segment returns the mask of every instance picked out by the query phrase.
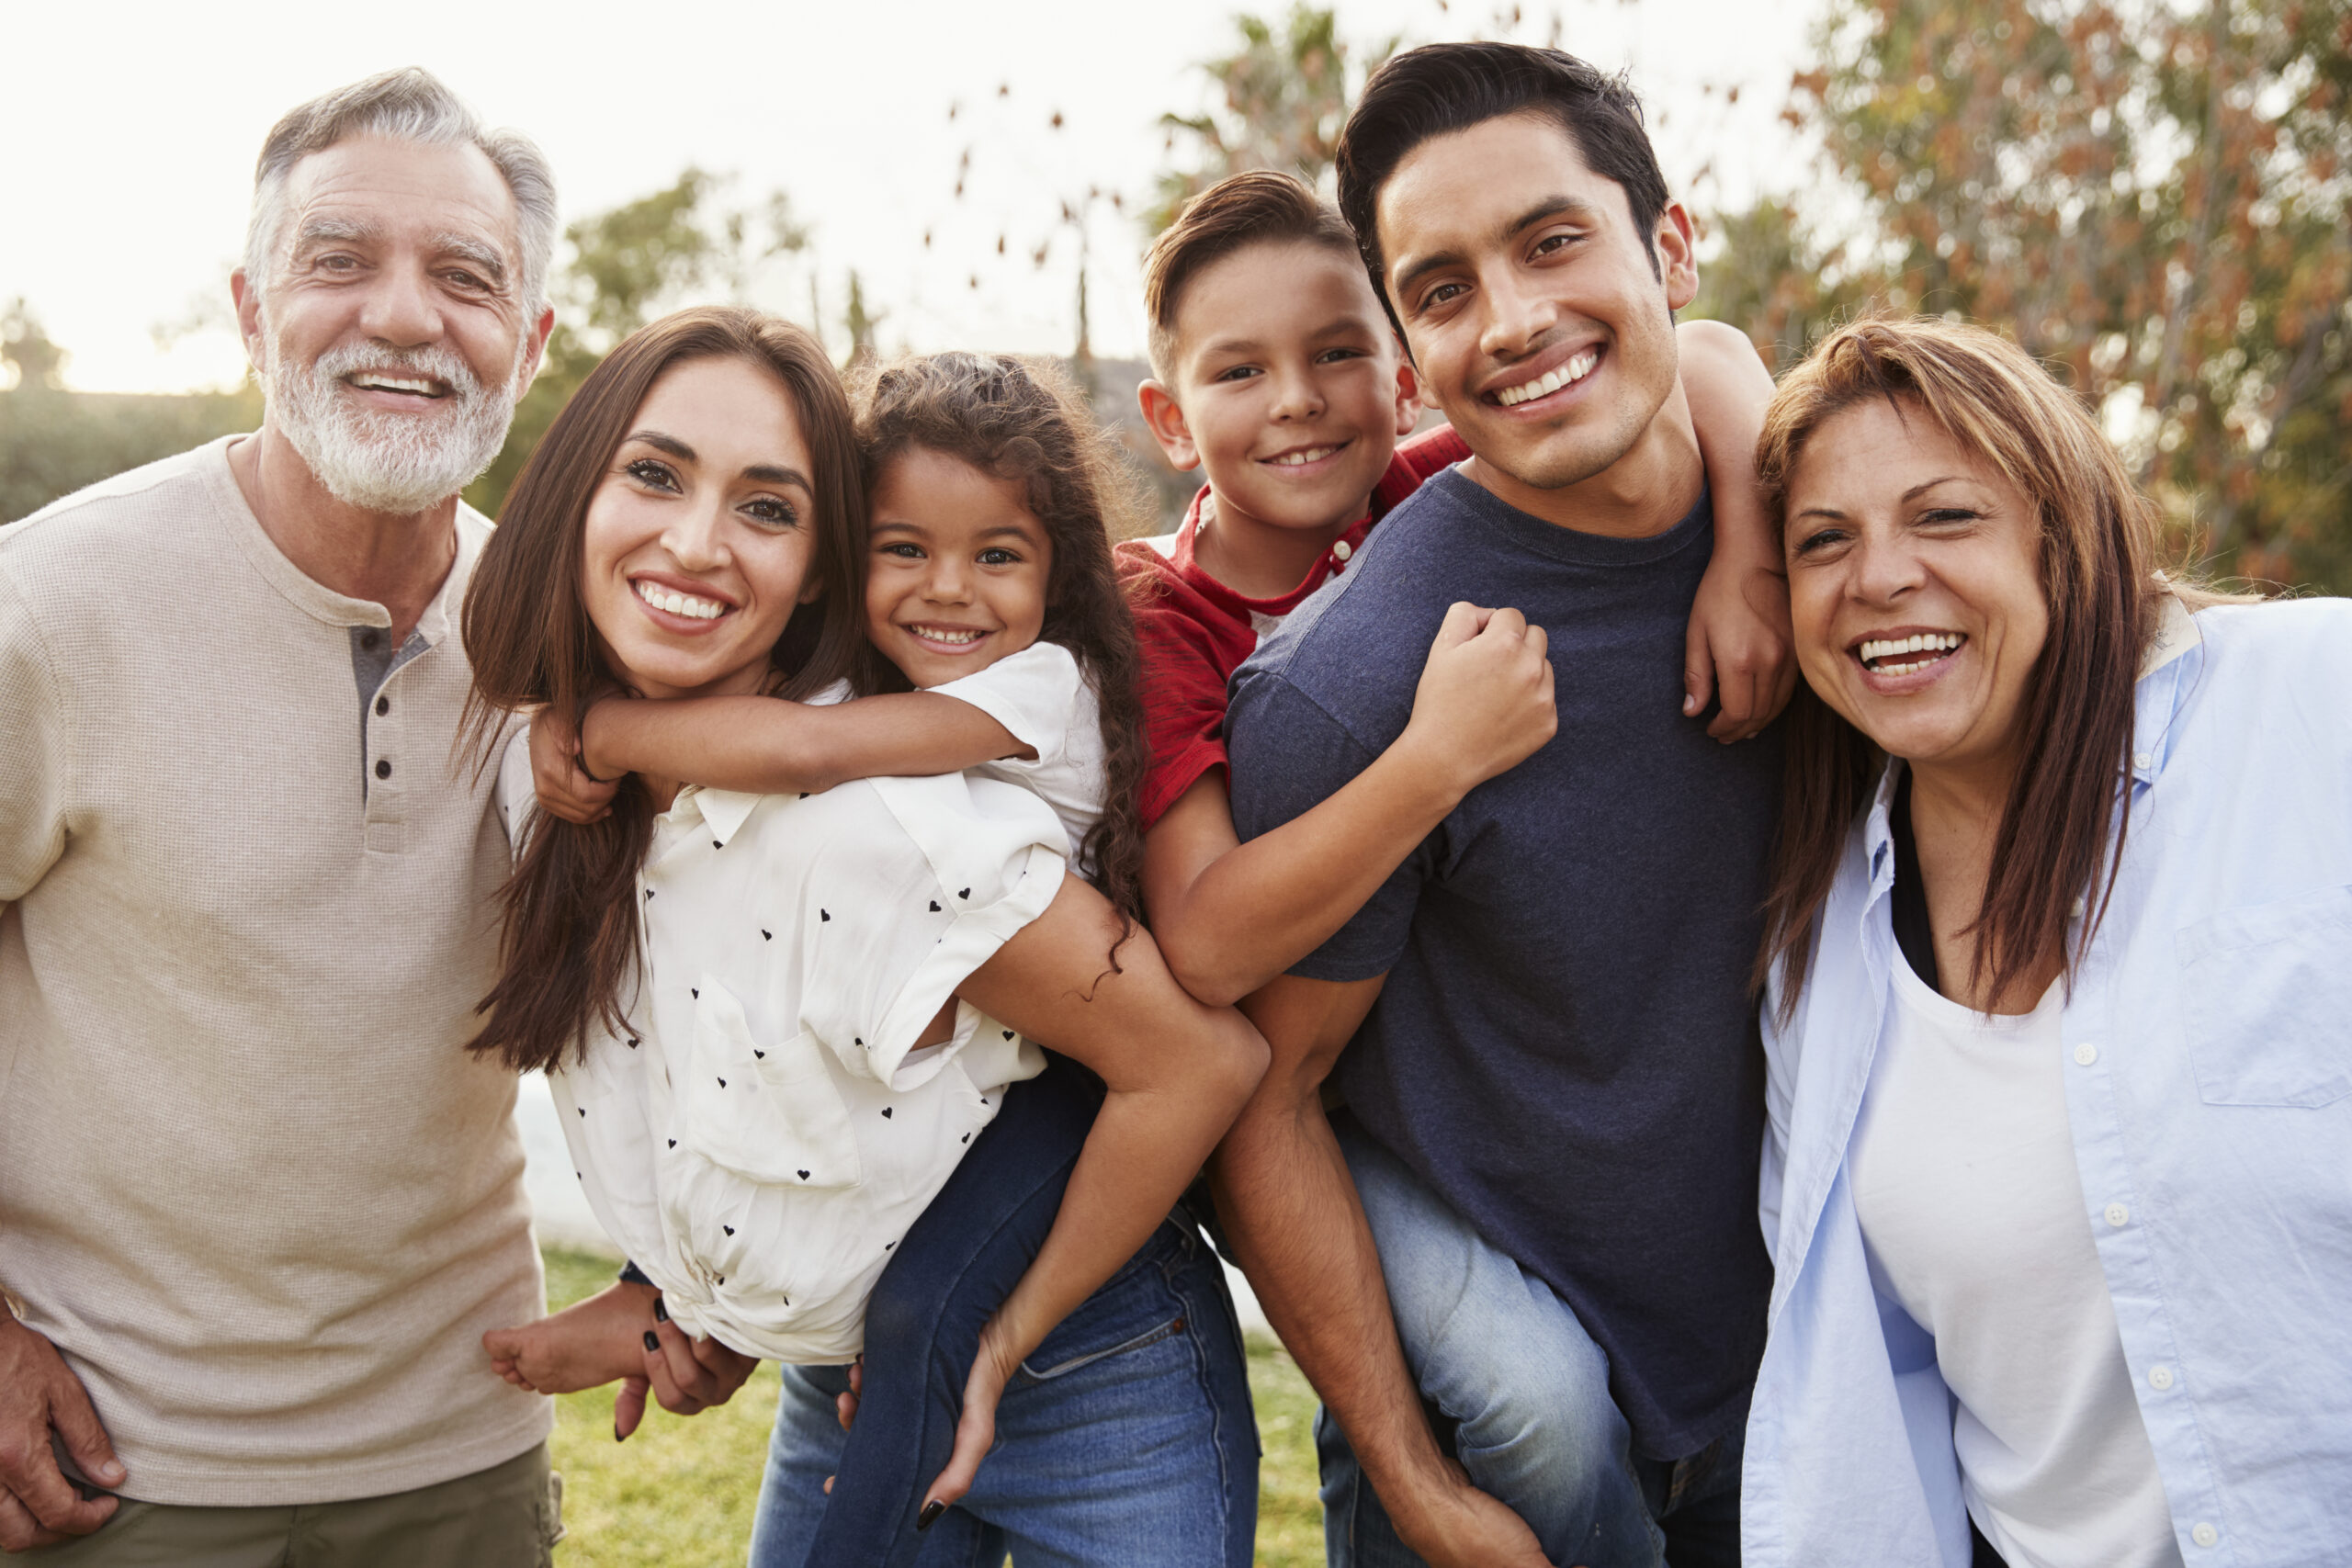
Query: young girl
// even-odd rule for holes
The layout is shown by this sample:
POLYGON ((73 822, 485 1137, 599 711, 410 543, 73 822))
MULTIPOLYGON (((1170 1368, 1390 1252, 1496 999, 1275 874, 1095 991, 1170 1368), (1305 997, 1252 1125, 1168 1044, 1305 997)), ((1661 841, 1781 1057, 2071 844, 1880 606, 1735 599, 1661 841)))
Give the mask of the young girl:
MULTIPOLYGON (((1132 649, 1083 617, 1090 601, 1033 514, 999 516, 985 547, 919 585, 876 572, 866 630, 910 674, 961 692, 902 692, 831 706, 775 700, 842 694, 830 676, 864 660, 849 615, 859 481, 846 403, 819 349, 797 330, 739 310, 684 311, 631 337, 586 382, 525 471, 468 597, 465 635, 485 705, 571 711, 600 686, 693 704, 607 703, 585 728, 590 770, 637 768, 629 721, 698 708, 726 727, 710 780, 760 785, 753 794, 673 783, 688 771, 663 756, 623 782, 598 822, 527 817, 528 772, 519 749, 507 759, 523 847, 509 900, 504 969, 479 1048, 551 1073, 591 1204, 651 1283, 623 1283, 545 1323, 485 1337, 509 1379, 551 1392, 653 1371, 657 1313, 748 1355, 839 1362, 857 1350, 872 1281, 1013 1082, 1042 1066, 1023 1031, 1100 1073, 1105 1094, 1050 1235, 983 1331, 965 1403, 981 1427, 1020 1360, 1158 1227, 1262 1067, 1262 1046, 1237 1016, 1203 1008, 1176 988, 1147 937, 1062 864, 1086 854, 1132 905, 1135 842, 1086 818, 1087 775, 1139 764, 1072 716, 1095 690, 1106 713, 1132 715, 1132 649), (740 781, 727 761, 744 736, 782 773, 740 781)), ((876 541, 912 563, 949 542, 911 515, 876 541)))

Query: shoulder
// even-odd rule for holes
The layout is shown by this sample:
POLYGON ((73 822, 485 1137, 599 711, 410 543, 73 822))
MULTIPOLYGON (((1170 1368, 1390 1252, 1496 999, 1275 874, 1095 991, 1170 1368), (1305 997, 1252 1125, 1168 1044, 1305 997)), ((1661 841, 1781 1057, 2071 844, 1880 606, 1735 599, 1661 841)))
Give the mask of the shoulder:
POLYGON ((92 552, 122 551, 128 559, 152 560, 157 546, 174 536, 157 523, 175 513, 215 506, 217 482, 230 482, 225 455, 229 437, 131 469, 54 501, 17 523, 0 525, 0 570, 32 577, 52 567, 73 566, 76 576, 87 577, 92 552))
POLYGON ((2201 660, 2183 702, 2205 709, 2213 718, 2237 720, 2276 735, 2282 722, 2301 718, 2305 728, 2326 728, 2352 737, 2352 599, 2314 597, 2259 604, 2214 605, 2197 612, 2193 618, 2201 645, 2201 660))
POLYGON ((1240 672, 1279 671, 1306 688, 1332 684, 1339 691, 1401 681, 1408 692, 1418 680, 1427 646, 1453 599, 1459 561, 1453 536, 1464 509, 1454 476, 1442 475, 1402 502, 1370 535, 1346 571, 1309 596, 1260 646, 1240 672))

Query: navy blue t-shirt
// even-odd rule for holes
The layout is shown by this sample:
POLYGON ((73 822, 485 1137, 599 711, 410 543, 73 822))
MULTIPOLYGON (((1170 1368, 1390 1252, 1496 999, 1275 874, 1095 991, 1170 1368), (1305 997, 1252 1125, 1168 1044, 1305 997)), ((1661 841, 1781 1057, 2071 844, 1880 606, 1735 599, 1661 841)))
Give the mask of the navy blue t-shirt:
POLYGON ((1748 978, 1757 950, 1780 767, 1779 731, 1725 747, 1680 713, 1686 624, 1714 537, 1707 498, 1663 535, 1634 540, 1575 532, 1519 512, 1452 468, 1436 476, 1380 524, 1349 570, 1295 611, 1235 675, 1228 722, 1234 819, 1245 840, 1299 817, 1363 770, 1405 728, 1430 644, 1453 601, 1516 608, 1547 631, 1560 722, 1555 739, 1512 771, 1475 789, 1349 924, 1292 973, 1326 981, 1388 979, 1334 1076, 1353 1116, 1498 1247, 1564 1297, 1611 1360, 1612 1391, 1645 1456, 1674 1460, 1698 1451, 1743 1416, 1764 1339, 1770 1269, 1756 1219, 1764 1064, 1748 978))

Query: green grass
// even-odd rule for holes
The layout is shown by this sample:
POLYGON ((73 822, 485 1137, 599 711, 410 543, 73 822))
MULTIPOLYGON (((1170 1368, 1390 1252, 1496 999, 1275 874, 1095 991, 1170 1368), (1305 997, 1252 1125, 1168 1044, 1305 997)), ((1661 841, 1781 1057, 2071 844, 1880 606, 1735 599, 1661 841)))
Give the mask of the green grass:
MULTIPOLYGON (((613 1443, 610 1388, 559 1396, 553 1461, 564 1477, 567 1539, 557 1553, 560 1568, 742 1568, 777 1389, 776 1371, 770 1363, 726 1405, 688 1419, 650 1408, 644 1425, 624 1446, 613 1443)), ((1324 1562, 1312 1427, 1317 1401, 1301 1373, 1274 1339, 1253 1334, 1247 1348, 1263 1450, 1257 1558, 1261 1568, 1311 1568, 1324 1562)), ((544 1253, 549 1307, 558 1310, 604 1287, 614 1275, 609 1259, 551 1248, 544 1253)))

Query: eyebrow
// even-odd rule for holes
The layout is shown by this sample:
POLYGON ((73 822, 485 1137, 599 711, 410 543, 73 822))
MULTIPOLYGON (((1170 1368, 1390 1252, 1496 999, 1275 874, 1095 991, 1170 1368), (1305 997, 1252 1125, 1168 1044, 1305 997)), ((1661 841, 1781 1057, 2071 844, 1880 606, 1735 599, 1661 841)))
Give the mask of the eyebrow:
POLYGON ((322 243, 356 242, 379 238, 382 232, 379 225, 357 220, 315 216, 304 219, 297 231, 296 246, 298 251, 306 246, 322 243))
MULTIPOLYGON (((659 431, 644 429, 630 433, 623 442, 639 442, 683 462, 693 463, 699 461, 698 454, 686 442, 659 431)), ((784 465, 755 464, 745 467, 740 477, 758 482, 797 486, 813 496, 814 487, 800 471, 784 465)))
POLYGON ((503 286, 507 276, 506 260, 495 247, 472 237, 453 232, 442 232, 433 236, 433 243, 439 251, 462 260, 487 275, 492 285, 503 286))
MULTIPOLYGON (((1546 197, 1493 230, 1490 243, 1502 244, 1537 224, 1556 217, 1568 216, 1589 223, 1600 218, 1602 209, 1584 198, 1564 193, 1546 197)), ((1460 251, 1443 251, 1415 259, 1398 274, 1393 288, 1399 298, 1408 293, 1414 283, 1431 271, 1464 263, 1468 258, 1460 251)))
MULTIPOLYGON (((1899 499, 1901 502, 1908 502, 1941 484, 1966 480, 1967 475, 1947 475, 1923 481, 1907 489, 1899 499)), ((1822 516, 1845 521, 1847 513, 1837 508, 1823 506, 1804 508, 1794 515, 1801 516, 1822 516)))
MULTIPOLYGON (((1354 315, 1341 315, 1303 334, 1306 341, 1316 342, 1356 333, 1372 335, 1373 330, 1370 323, 1354 315)), ((1232 355, 1248 355, 1261 351, 1266 346, 1257 340, 1234 337, 1214 339, 1199 351, 1204 358, 1232 355)))

